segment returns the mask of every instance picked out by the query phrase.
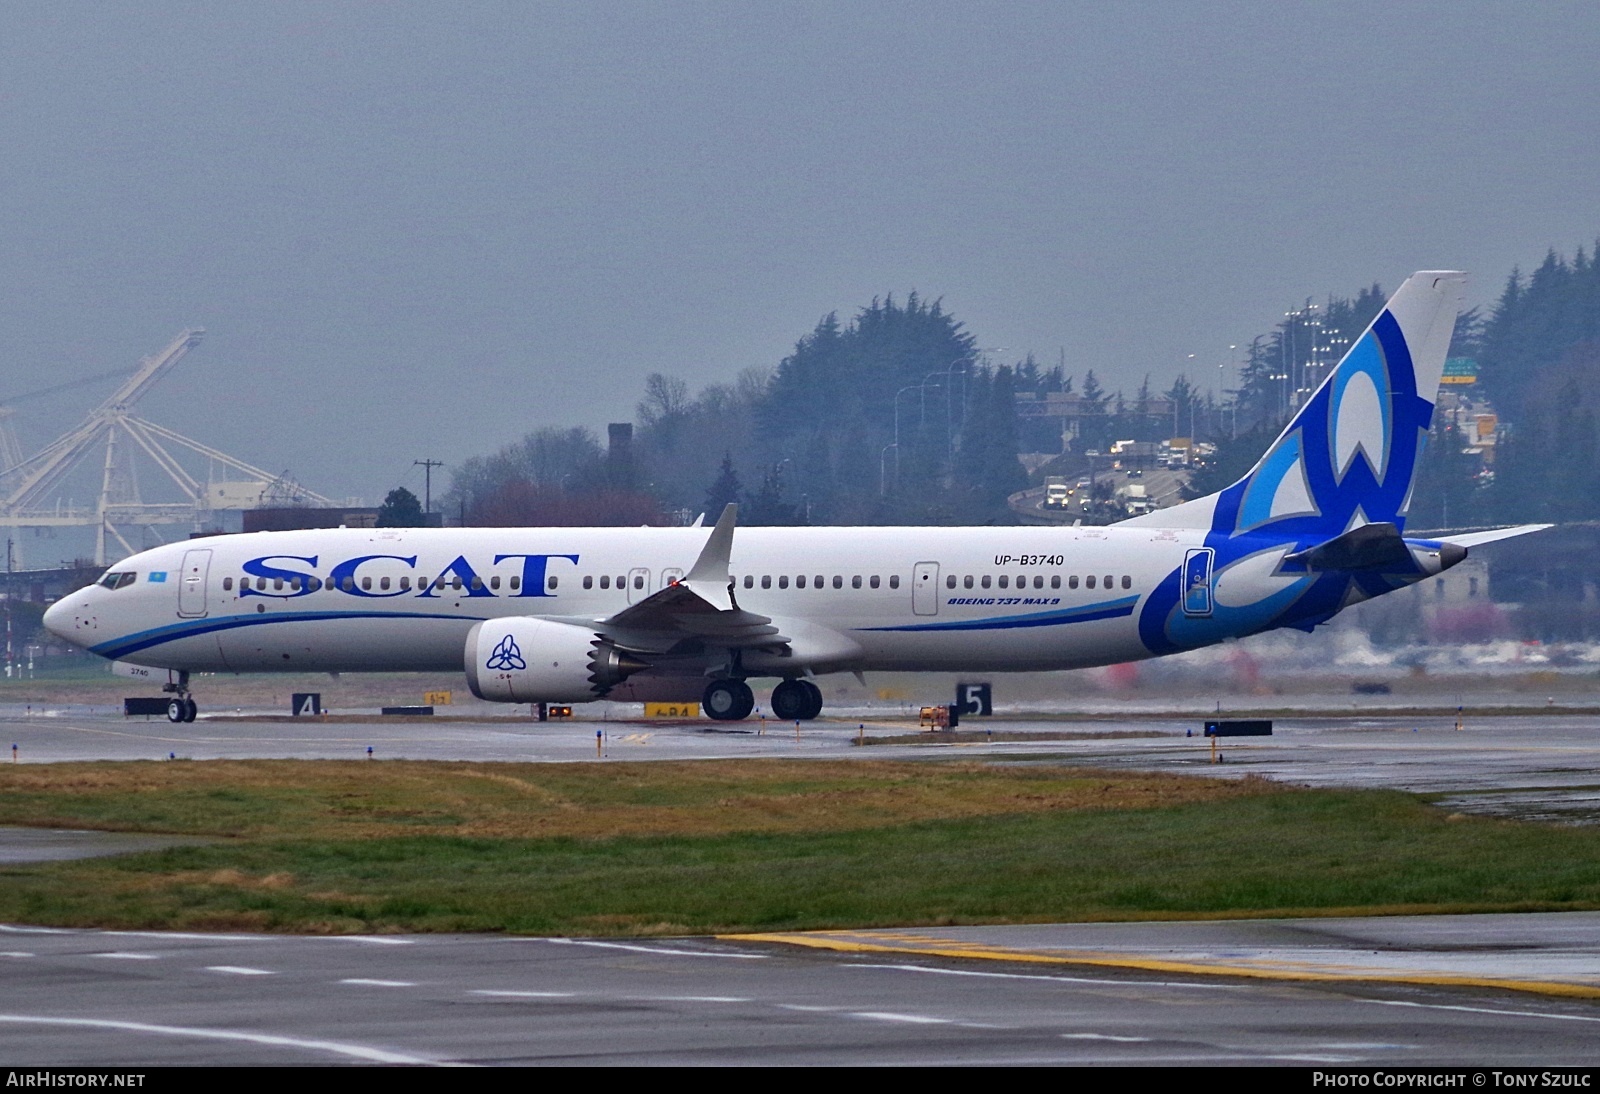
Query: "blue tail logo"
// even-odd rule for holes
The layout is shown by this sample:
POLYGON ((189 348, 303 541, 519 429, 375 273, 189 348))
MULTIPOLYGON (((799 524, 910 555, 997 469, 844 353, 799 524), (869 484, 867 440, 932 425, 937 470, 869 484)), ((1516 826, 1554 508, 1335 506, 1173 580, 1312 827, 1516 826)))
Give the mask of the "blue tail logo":
POLYGON ((1216 494, 1130 523, 1205 530, 1204 547, 1213 554, 1208 601, 1193 580, 1193 560, 1167 578, 1146 603, 1140 618, 1140 637, 1153 653, 1168 653, 1281 626, 1314 627, 1345 606, 1408 583, 1400 574, 1314 572, 1284 556, 1317 546, 1361 525, 1387 523, 1403 528, 1464 281, 1460 274, 1422 273, 1410 278, 1302 407, 1255 467, 1236 483, 1216 494))

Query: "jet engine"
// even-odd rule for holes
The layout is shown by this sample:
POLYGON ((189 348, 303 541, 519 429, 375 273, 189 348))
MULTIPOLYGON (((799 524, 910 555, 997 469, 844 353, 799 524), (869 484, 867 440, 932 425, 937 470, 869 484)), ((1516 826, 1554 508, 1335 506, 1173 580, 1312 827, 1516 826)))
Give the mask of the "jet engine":
POLYGON ((585 702, 602 698, 615 685, 648 666, 625 653, 596 632, 580 626, 529 617, 508 617, 483 621, 471 628, 464 648, 464 668, 471 691, 480 699, 499 702, 585 702))

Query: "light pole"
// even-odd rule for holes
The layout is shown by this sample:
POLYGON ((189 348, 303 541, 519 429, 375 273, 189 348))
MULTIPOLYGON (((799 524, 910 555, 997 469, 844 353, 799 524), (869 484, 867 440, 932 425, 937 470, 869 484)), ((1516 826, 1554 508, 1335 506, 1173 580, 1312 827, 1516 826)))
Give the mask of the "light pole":
POLYGON ((893 445, 896 455, 896 485, 898 490, 900 483, 900 426, 899 399, 905 392, 920 389, 922 385, 918 384, 912 384, 904 387, 897 392, 894 399, 894 441, 893 445))

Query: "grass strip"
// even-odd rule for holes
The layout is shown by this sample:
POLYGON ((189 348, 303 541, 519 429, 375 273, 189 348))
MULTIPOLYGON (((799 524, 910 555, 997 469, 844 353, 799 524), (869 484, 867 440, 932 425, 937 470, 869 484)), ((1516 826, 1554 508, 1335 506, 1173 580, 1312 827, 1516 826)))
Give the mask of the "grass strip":
MULTIPOLYGON (((368 773, 367 815, 350 815, 333 777, 291 793, 282 770, 258 772, 266 786, 206 798, 231 765, 220 764, 181 791, 109 792, 80 785, 54 804, 52 817, 119 814, 124 825, 186 818, 188 833, 220 826, 206 811, 250 825, 247 838, 119 858, 0 869, 0 920, 54 925, 340 932, 485 930, 592 935, 711 933, 994 922, 1600 908, 1600 831, 1447 815, 1409 794, 1293 790, 1257 783, 1081 771, 861 763, 790 764, 753 761, 720 765, 352 765, 368 773), (369 813, 452 799, 469 789, 480 789, 488 804, 461 802, 419 828, 406 817, 369 813), (508 822, 498 786, 532 816, 567 815, 566 831, 529 835, 508 822), (482 776, 482 769, 541 788, 538 796, 482 776), (651 817, 678 820, 663 833, 648 827, 651 817)), ((16 803, 8 792, 4 806, 16 823, 16 803)))

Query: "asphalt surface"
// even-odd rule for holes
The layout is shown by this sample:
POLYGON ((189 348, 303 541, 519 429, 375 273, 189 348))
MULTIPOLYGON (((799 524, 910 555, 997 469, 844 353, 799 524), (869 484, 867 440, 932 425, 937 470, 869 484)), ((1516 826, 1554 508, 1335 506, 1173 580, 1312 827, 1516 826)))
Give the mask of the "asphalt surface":
MULTIPOLYGON (((1119 967, 929 956, 907 944, 901 952, 842 952, 734 939, 568 940, 467 936, 301 937, 36 930, 0 929, 0 1049, 7 1065, 320 1064, 1050 1064, 1471 1065, 1543 1067, 1600 1064, 1600 1010, 1586 1001, 1508 990, 1375 981, 1300 982, 1119 967)), ((1042 928, 1030 940, 1009 928, 994 936, 1010 948, 1232 950, 1304 931, 1298 923, 1241 924, 1145 924, 1138 939, 1093 925, 1042 928)), ((1591 968, 1600 950, 1600 916, 1526 916, 1434 920, 1455 945, 1494 945, 1512 936, 1542 953, 1579 949, 1591 968), (1525 923, 1560 925, 1531 935, 1525 923)), ((1328 930, 1324 950, 1394 944, 1382 921, 1352 920, 1328 930)), ((967 929, 960 936, 986 944, 985 932, 967 929)))

